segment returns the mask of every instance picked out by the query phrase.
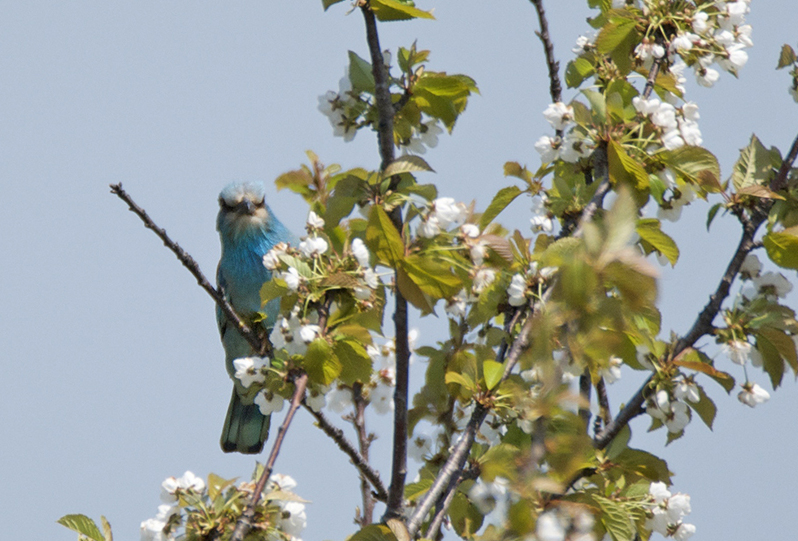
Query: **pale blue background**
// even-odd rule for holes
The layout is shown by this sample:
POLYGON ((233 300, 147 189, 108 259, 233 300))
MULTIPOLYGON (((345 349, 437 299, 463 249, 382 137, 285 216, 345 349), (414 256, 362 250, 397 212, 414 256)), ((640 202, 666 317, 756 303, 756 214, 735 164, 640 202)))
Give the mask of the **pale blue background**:
MULTIPOLYGON (((212 276, 219 252, 214 223, 219 189, 233 179, 272 179, 305 161, 304 149, 314 149, 325 162, 373 168, 379 163, 372 134, 362 132, 351 145, 333 138, 327 121, 316 109, 318 95, 338 86, 349 48, 367 56, 362 17, 342 4, 323 14, 319 1, 172 2, 142 1, 6 2, 0 24, 0 342, 4 353, 0 375, 0 521, 3 539, 70 540, 76 536, 54 523, 66 513, 106 514, 119 541, 139 538, 139 522, 155 514, 161 480, 189 469, 200 475, 249 476, 254 459, 221 454, 217 441, 230 391, 210 300, 158 240, 107 189, 118 181, 212 276)), ((433 52, 429 69, 466 73, 478 81, 483 95, 474 97, 454 134, 426 156, 438 173, 423 180, 438 182, 441 192, 485 206, 506 180, 500 171, 508 159, 538 165, 532 142, 550 130, 540 114, 549 101, 548 85, 532 7, 524 0, 489 2, 438 0, 435 21, 381 25, 383 47, 409 46, 414 39, 433 52)), ((645 436, 646 421, 635 421, 635 443, 665 457, 676 474, 676 489, 691 494, 698 539, 785 539, 794 537, 798 393, 790 375, 767 405, 751 410, 706 383, 720 410, 713 434, 696 419, 685 438, 663 450, 664 432, 645 436)), ((725 175, 753 130, 768 144, 787 149, 798 128, 798 107, 787 94, 788 74, 773 72, 781 43, 795 43, 795 5, 787 0, 753 3, 754 47, 738 81, 726 74, 711 92, 688 84, 688 96, 699 102, 705 145, 718 155, 725 175)), ((276 468, 298 479, 298 492, 312 501, 306 540, 341 539, 353 531, 352 516, 359 499, 355 472, 343 455, 300 412, 276 468)), ((683 260, 676 272, 665 272, 662 284, 665 327, 684 333, 714 287, 739 236, 734 219, 718 220, 709 236, 705 232, 706 204, 686 208, 684 223, 666 226, 681 242, 683 260)), ((565 64, 576 36, 586 30, 584 1, 547 3, 557 55, 565 64)), ((300 233, 307 210, 298 197, 270 190, 270 200, 281 219, 300 233)), ((528 202, 518 202, 501 218, 508 227, 528 230, 528 202)), ((627 374, 610 397, 615 408, 634 390, 639 378, 627 374)), ((374 452, 376 457, 388 457, 389 433, 381 417, 374 452)), ((434 343, 436 327, 424 322, 421 342, 434 343)), ((720 364, 742 379, 741 370, 722 359, 720 364)), ((387 458, 376 460, 388 482, 387 458)))

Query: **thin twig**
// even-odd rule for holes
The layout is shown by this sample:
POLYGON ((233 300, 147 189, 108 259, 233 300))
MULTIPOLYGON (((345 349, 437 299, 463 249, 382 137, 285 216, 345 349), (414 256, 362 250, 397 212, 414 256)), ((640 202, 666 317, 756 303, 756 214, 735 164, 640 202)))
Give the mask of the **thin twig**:
POLYGON ((318 425, 337 445, 343 452, 349 456, 352 463, 362 475, 368 479, 374 489, 376 499, 383 502, 387 500, 387 491, 380 478, 379 475, 361 455, 351 442, 346 438, 342 430, 334 425, 320 412, 315 411, 305 404, 303 404, 307 411, 315 418, 318 425))
POLYGON ((229 541, 243 541, 252 528, 256 508, 268 480, 271 475, 284 438, 295 413, 304 397, 306 387, 308 380, 307 374, 303 372, 294 380, 295 390, 288 411, 275 439, 271 452, 256 486, 244 511, 238 521, 229 541))
POLYGON ((790 150, 781 165, 779 170, 770 187, 773 191, 777 191, 787 187, 787 180, 794 163, 798 157, 798 137, 796 137, 793 142, 790 150))
MULTIPOLYGON (((407 447, 408 441, 407 422, 409 374, 408 303, 397 286, 394 293, 396 303, 394 312, 396 369, 394 396, 394 420, 391 482, 389 487, 387 505, 383 520, 402 517, 404 502, 404 490, 407 471, 407 447)), ((379 147, 381 159, 381 171, 385 169, 394 159, 393 120, 394 110, 391 98, 387 71, 380 46, 376 18, 367 0, 361 2, 360 7, 364 18, 375 86, 375 100, 379 118, 377 126, 379 147)), ((401 208, 397 205, 390 214, 391 221, 401 236, 403 229, 401 208)), ((395 189, 400 177, 394 176, 390 183, 390 189, 395 189)))
POLYGON ((165 230, 156 225, 143 208, 136 204, 120 183, 110 185, 111 191, 126 203, 131 211, 135 213, 143 222, 146 228, 151 229, 174 254, 196 279, 199 285, 208 293, 223 312, 229 321, 234 322, 240 333, 257 352, 265 352, 266 345, 259 337, 236 313, 221 291, 213 287, 201 271, 197 262, 175 242, 170 239, 165 230))
POLYGON ((610 422, 612 417, 610 407, 608 395, 604 379, 602 376, 596 385, 597 399, 600 410, 599 409, 600 416, 605 425, 610 422))
POLYGON ((536 10, 540 27, 540 31, 535 32, 543 44, 546 60, 550 85, 550 93, 553 103, 562 102, 561 94, 562 88, 559 76, 559 62, 555 60, 553 43, 552 43, 548 29, 548 24, 542 0, 530 0, 536 10))
POLYGON ((589 426, 591 414, 590 407, 591 399, 592 383, 589 368, 586 366, 579 379, 579 393, 585 403, 579 407, 578 413, 583 420, 586 427, 589 426))

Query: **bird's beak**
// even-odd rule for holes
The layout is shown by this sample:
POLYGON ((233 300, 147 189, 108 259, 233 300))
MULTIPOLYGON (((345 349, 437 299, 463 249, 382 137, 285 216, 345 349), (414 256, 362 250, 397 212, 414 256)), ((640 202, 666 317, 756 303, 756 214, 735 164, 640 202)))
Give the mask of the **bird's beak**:
POLYGON ((254 214, 255 208, 254 204, 248 199, 243 199, 239 205, 238 205, 240 212, 250 215, 254 214))

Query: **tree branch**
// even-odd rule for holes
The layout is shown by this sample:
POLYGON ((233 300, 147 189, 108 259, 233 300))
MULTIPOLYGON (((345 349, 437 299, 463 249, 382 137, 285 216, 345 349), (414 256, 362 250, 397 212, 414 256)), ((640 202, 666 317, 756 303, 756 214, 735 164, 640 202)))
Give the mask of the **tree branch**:
POLYGON ((367 461, 357 450, 352 443, 347 440, 342 430, 334 425, 320 412, 315 411, 305 404, 302 404, 306 409, 315 419, 320 429, 331 438, 344 453, 348 455, 352 463, 365 478, 368 479, 374 489, 376 499, 383 502, 387 500, 387 491, 380 478, 379 473, 374 470, 367 461))
MULTIPOLYGON (((408 439, 407 420, 409 369, 408 314, 407 301, 396 286, 395 293, 395 310, 394 314, 396 357, 396 384, 394 392, 394 418, 392 471, 386 510, 383 519, 401 517, 404 505, 404 489, 407 470, 407 449, 408 439)), ((375 86, 375 101, 379 116, 378 125, 378 140, 381 159, 381 171, 385 169, 394 159, 393 122, 394 109, 391 98, 387 71, 380 46, 375 15, 371 9, 369 2, 365 0, 359 4, 364 18, 375 86)), ((390 216, 393 224, 401 236, 403 229, 401 209, 398 205, 391 211, 390 216)), ((390 189, 394 189, 399 181, 399 176, 391 178, 390 189)))
POLYGON ((536 10, 540 27, 540 31, 536 31, 535 33, 543 44, 544 48, 550 85, 550 95, 554 103, 562 101, 561 94, 562 88, 558 73, 559 69, 559 62, 554 59, 554 49, 548 29, 548 24, 542 0, 530 0, 536 10))
POLYGON ((229 541, 243 541, 252 528, 256 508, 268 480, 271 475, 284 438, 296 411, 304 397, 308 376, 303 371, 294 382, 295 389, 289 409, 283 422, 279 429, 270 454, 259 480, 244 511, 237 521, 236 526, 229 541))
MULTIPOLYGON (((353 399, 355 408, 355 412, 352 422, 355 428, 358 438, 358 442, 361 456, 367 464, 369 461, 369 452, 371 441, 365 425, 365 408, 367 403, 362 394, 362 383, 358 382, 353 386, 353 399)), ((374 498, 370 489, 369 482, 362 470, 360 474, 361 482, 361 493, 363 505, 362 514, 359 521, 361 528, 366 526, 372 523, 373 515, 375 504, 374 498)))
POLYGON ((224 296, 223 292, 213 287, 201 271, 197 262, 175 242, 171 240, 165 231, 154 223, 145 210, 136 204, 120 184, 110 185, 111 192, 116 195, 128 205, 130 211, 134 212, 143 222, 146 228, 151 229, 176 256, 183 266, 187 268, 196 279, 199 285, 207 292, 229 320, 235 323, 238 330, 251 346, 262 355, 266 353, 267 344, 262 341, 256 332, 239 317, 224 296))
POLYGON ((798 157, 798 135, 794 140, 787 156, 782 163, 777 175, 771 183, 771 189, 774 191, 778 191, 787 187, 787 181, 789 173, 794 163, 798 157))

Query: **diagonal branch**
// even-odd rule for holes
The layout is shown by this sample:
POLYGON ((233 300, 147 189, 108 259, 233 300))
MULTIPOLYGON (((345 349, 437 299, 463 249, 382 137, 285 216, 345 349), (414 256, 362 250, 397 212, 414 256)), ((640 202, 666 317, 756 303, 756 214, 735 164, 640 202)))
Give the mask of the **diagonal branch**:
POLYGON ((256 486, 244 511, 238 520, 229 541, 243 541, 252 528, 256 508, 268 480, 271 474, 285 436, 295 413, 304 397, 308 378, 307 374, 302 372, 295 381, 295 389, 289 409, 275 439, 271 452, 256 486))
POLYGON ((245 338, 255 351, 264 352, 266 346, 256 333, 238 316, 228 301, 224 297, 223 292, 213 287, 201 271, 197 262, 175 242, 170 239, 165 230, 156 225, 143 208, 137 205, 130 196, 122 187, 121 183, 110 185, 111 192, 116 195, 128 205, 130 211, 134 212, 143 222, 146 228, 151 229, 176 256, 183 266, 187 268, 196 279, 199 285, 209 294, 225 315, 229 321, 234 322, 241 335, 245 338))
POLYGON ((370 482, 374 489, 376 499, 383 502, 387 500, 387 491, 380 478, 379 473, 374 470, 367 461, 347 439, 341 429, 333 425, 322 413, 313 410, 305 404, 302 404, 306 409, 315 419, 320 429, 325 432, 350 459, 353 464, 364 477, 370 482))

